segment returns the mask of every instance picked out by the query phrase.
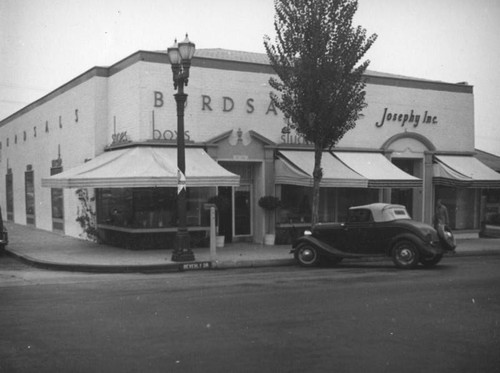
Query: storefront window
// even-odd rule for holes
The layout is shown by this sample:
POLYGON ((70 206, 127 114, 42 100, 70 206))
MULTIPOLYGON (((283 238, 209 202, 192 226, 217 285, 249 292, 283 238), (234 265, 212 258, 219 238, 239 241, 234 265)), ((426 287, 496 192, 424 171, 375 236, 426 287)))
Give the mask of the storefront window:
MULTIPOLYGON (((169 228, 177 226, 177 188, 108 188, 98 190, 98 224, 113 226, 135 228, 169 228)), ((209 196, 215 194, 214 188, 187 188, 187 226, 209 226, 209 212, 205 210, 203 204, 207 202, 209 196)))
POLYGON ((348 209, 353 206, 358 206, 373 203, 379 202, 379 189, 359 188, 337 188, 338 194, 338 213, 337 220, 342 222, 347 221, 348 209))
POLYGON ((479 215, 478 210, 479 204, 476 197, 477 189, 456 188, 441 186, 436 186, 436 191, 435 200, 441 199, 443 204, 447 207, 448 211, 450 228, 459 230, 462 229, 475 229, 479 227, 479 215))
MULTIPOLYGON (((64 219, 63 188, 51 188, 52 220, 53 230, 57 230, 64 231, 64 219)), ((55 175, 62 172, 62 167, 51 167, 51 175, 55 175)))
POLYGON ((29 165, 25 174, 25 192, 26 212, 27 224, 35 225, 35 202, 34 179, 34 172, 29 165))
POLYGON ((282 185, 281 190, 281 208, 279 208, 277 217, 278 223, 284 224, 288 223, 292 224, 303 223, 309 223, 311 219, 312 188, 290 185, 282 185))
POLYGON ((6 201, 7 215, 7 219, 11 221, 15 220, 14 219, 14 202, 13 181, 13 176, 12 171, 9 167, 7 174, 6 175, 6 195, 7 199, 6 201))
MULTIPOLYGON (((359 205, 378 202, 378 189, 352 188, 320 188, 319 222, 345 221, 347 218, 347 211, 349 207, 359 205)), ((312 197, 312 188, 289 185, 282 185, 281 190, 281 195, 282 207, 278 212, 278 223, 284 224, 311 223, 312 197)))
POLYGON ((484 217, 486 224, 496 225, 500 225, 500 190, 496 189, 491 189, 489 190, 485 190, 483 191, 485 199, 485 215, 484 217))

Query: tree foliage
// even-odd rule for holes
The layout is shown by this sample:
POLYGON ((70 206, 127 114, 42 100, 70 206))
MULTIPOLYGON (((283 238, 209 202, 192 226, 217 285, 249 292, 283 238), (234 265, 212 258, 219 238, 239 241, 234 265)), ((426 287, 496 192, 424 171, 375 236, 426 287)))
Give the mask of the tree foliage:
POLYGON ((275 0, 275 25, 276 39, 274 45, 267 35, 264 39, 264 45, 271 64, 279 78, 270 78, 270 84, 277 92, 271 92, 271 100, 283 113, 287 121, 288 130, 292 129, 307 141, 314 144, 315 156, 313 203, 313 223, 317 221, 317 215, 319 200, 319 183, 322 177, 321 160, 323 150, 333 148, 344 135, 348 131, 354 127, 365 104, 365 84, 363 75, 369 64, 369 60, 359 62, 377 38, 376 34, 367 37, 366 30, 360 26, 353 27, 353 17, 357 10, 358 4, 357 0, 275 0))

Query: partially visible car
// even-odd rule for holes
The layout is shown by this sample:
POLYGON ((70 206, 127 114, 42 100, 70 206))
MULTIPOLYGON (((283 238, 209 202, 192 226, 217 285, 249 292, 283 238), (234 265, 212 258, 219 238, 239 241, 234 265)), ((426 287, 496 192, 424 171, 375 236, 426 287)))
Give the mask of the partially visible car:
POLYGON ((5 249, 5 247, 8 243, 8 232, 6 228, 3 224, 3 221, 1 209, 0 207, 0 255, 4 253, 5 249))
POLYGON ((410 269, 416 268, 420 262, 424 267, 432 267, 439 263, 445 253, 454 251, 456 247, 455 239, 451 230, 446 226, 441 226, 437 229, 427 224, 411 219, 404 205, 381 203, 375 203, 368 205, 349 207, 347 223, 318 223, 293 243, 291 252, 300 265, 306 267, 318 266, 321 262, 338 263, 345 258, 358 258, 378 256, 392 257, 393 263, 399 268, 410 269))

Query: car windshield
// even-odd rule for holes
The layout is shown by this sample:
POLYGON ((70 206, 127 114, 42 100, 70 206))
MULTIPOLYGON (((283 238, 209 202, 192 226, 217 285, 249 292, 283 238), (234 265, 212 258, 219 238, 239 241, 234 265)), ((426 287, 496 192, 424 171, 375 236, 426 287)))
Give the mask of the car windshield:
POLYGON ((356 209, 354 210, 350 210, 349 213, 348 221, 351 222, 368 222, 372 220, 371 218, 371 214, 370 210, 366 209, 356 209))

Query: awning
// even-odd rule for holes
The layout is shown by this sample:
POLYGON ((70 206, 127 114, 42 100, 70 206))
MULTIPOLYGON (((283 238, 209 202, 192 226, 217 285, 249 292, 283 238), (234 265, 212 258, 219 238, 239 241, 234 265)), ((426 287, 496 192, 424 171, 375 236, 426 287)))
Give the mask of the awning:
POLYGON ((422 187, 422 180, 405 172, 396 166, 380 153, 354 152, 335 152, 334 155, 350 168, 368 180, 368 187, 373 188, 413 188, 422 187))
MULTIPOLYGON (((105 152, 88 162, 62 173, 42 179, 42 186, 53 188, 78 188, 82 187, 97 188, 142 187, 177 187, 178 180, 177 155, 177 149, 164 147, 148 147, 139 146, 105 152)), ((186 187, 239 186, 239 176, 229 172, 212 159, 204 150, 197 148, 185 148, 186 162, 186 187)))
POLYGON ((469 188, 500 188, 500 173, 496 172, 472 156, 441 156, 435 156, 435 162, 433 166, 434 175, 433 180, 434 184, 456 187, 469 188))
MULTIPOLYGON (((280 151, 275 165, 276 179, 276 184, 287 184, 312 187, 313 185, 314 153, 310 151, 280 151)), ((368 184, 366 179, 350 169, 340 161, 328 152, 323 152, 321 165, 323 170, 323 176, 319 187, 353 187, 366 188, 368 184)))
MULTIPOLYGON (((422 181, 415 177, 404 172, 394 165, 381 154, 377 153, 337 152, 332 154, 324 151, 322 159, 323 176, 320 187, 372 188, 401 188, 422 187, 422 181)), ((280 151, 276 163, 276 183, 306 186, 313 186, 313 181, 314 155, 313 151, 280 151)))

